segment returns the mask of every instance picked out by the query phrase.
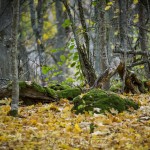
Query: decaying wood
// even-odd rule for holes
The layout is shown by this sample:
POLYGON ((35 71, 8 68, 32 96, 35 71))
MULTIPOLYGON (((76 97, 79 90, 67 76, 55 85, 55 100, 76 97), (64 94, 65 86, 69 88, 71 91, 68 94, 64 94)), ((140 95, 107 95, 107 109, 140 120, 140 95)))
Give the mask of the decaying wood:
MULTIPOLYGON (((46 92, 41 92, 39 91, 31 85, 28 86, 23 88, 20 88, 20 94, 19 99, 23 101, 25 103, 27 102, 25 101, 32 100, 33 103, 38 101, 39 102, 52 102, 57 100, 56 96, 55 98, 51 96, 46 92)), ((12 93, 12 91, 11 87, 7 86, 8 87, 4 87, 0 89, 0 99, 2 99, 6 97, 7 98, 11 97, 12 93)))
MULTIPOLYGON (((134 94, 137 93, 144 93, 147 91, 145 91, 143 82, 139 79, 138 78, 135 74, 136 73, 129 71, 127 68, 126 72, 125 81, 125 85, 124 92, 128 93, 130 92, 134 94)), ((117 71, 121 79, 123 80, 124 73, 125 67, 125 66, 122 62, 117 69, 117 71)))
MULTIPOLYGON (((123 78, 125 70, 125 66, 123 62, 122 63, 119 57, 115 57, 117 58, 113 59, 112 63, 111 63, 110 67, 105 70, 104 73, 99 76, 92 87, 93 88, 103 88, 103 84, 109 80, 107 79, 109 79, 116 73, 118 73, 121 79, 123 80, 123 78)), ((139 78, 135 75, 136 74, 132 72, 127 69, 126 71, 125 82, 125 87, 124 92, 132 92, 133 94, 138 93, 145 93, 146 91, 145 92, 145 87, 149 89, 149 87, 147 87, 148 84, 145 84, 146 85, 144 88, 144 84, 140 79, 137 79, 139 78)))
POLYGON ((118 67, 119 67, 120 63, 120 59, 121 58, 117 57, 113 59, 111 64, 110 67, 105 70, 104 73, 99 76, 92 87, 93 88, 100 88, 98 87, 102 88, 104 83, 108 81, 116 72, 118 67))

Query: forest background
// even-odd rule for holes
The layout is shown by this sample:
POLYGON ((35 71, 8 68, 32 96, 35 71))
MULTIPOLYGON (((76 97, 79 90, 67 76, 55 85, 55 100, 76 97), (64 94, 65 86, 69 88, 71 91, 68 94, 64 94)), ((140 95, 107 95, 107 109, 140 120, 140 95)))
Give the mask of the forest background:
POLYGON ((148 150, 150 146, 149 130, 150 120, 149 94, 144 94, 150 91, 150 45, 149 41, 150 37, 150 2, 146 0, 44 0, 0 0, 0 95, 0 122, 1 126, 0 131, 0 148, 9 149, 20 149, 24 148, 37 149, 99 149, 143 149, 148 150), (115 94, 109 91, 125 94, 115 94), (12 96, 12 99, 4 98, 12 96), (20 106, 18 115, 18 105, 20 106))

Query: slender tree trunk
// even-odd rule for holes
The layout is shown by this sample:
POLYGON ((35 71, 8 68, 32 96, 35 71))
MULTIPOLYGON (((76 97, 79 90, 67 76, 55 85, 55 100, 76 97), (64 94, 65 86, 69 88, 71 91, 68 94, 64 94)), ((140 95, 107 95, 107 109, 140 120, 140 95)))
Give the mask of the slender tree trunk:
POLYGON ((11 1, 9 0, 0 0, 0 86, 2 86, 7 84, 7 80, 10 80, 11 78, 11 61, 9 61, 11 56, 10 50, 11 44, 10 40, 11 34, 11 28, 12 16, 11 1))
POLYGON ((88 31, 85 19, 83 10, 82 1, 83 0, 78 0, 78 6, 79 12, 80 20, 83 30, 83 34, 86 47, 88 59, 90 60, 90 56, 89 45, 89 40, 88 31))
MULTIPOLYGON (((23 35, 23 30, 24 30, 22 26, 20 25, 19 24, 19 29, 18 33, 19 32, 18 47, 19 54, 18 61, 18 76, 19 80, 28 81, 30 80, 30 70, 29 61, 27 49, 26 49, 24 41, 25 41, 25 39, 23 35)), ((20 23, 22 20, 23 22, 21 13, 26 11, 22 11, 20 7, 20 23)))
MULTIPOLYGON (((55 47, 58 51, 54 54, 57 62, 56 63, 62 60, 60 58, 61 55, 65 55, 65 51, 61 50, 62 49, 65 47, 65 38, 66 38, 65 34, 65 30, 62 26, 62 25, 64 21, 63 12, 64 14, 63 10, 63 6, 60 0, 55 0, 55 6, 56 14, 57 30, 56 40, 55 47)), ((65 66, 65 64, 63 64, 63 65, 59 67, 59 71, 63 71, 63 75, 66 75, 64 74, 68 71, 67 70, 65 66)), ((59 81, 60 82, 64 80, 65 78, 63 77, 65 76, 59 75, 58 76, 53 79, 55 79, 59 81)))
POLYGON ((18 28, 19 16, 19 5, 20 1, 18 0, 14 0, 13 3, 13 12, 12 29, 12 44, 11 48, 12 52, 12 98, 11 109, 9 113, 10 115, 14 116, 18 116, 18 110, 19 94, 19 90, 18 73, 18 63, 16 62, 18 62, 17 58, 18 60, 17 41, 18 28))
POLYGON ((91 86, 93 85, 96 79, 96 76, 95 71, 90 60, 88 59, 87 50, 84 46, 81 45, 79 37, 76 31, 76 26, 73 19, 69 6, 66 0, 62 0, 63 3, 65 7, 68 14, 70 20, 72 24, 71 25, 74 36, 76 43, 79 56, 80 64, 81 64, 81 68, 83 75, 85 78, 87 83, 91 86))
POLYGON ((119 7, 120 11, 119 20, 119 24, 120 32, 119 30, 120 34, 120 47, 124 52, 123 58, 121 58, 125 61, 123 62, 125 66, 124 69, 123 84, 123 88, 122 88, 124 92, 125 87, 126 71, 126 67, 127 55, 126 51, 127 53, 127 47, 128 49, 127 42, 127 5, 128 1, 126 0, 119 0, 119 7))
POLYGON ((44 62, 43 57, 44 47, 42 42, 42 38, 43 22, 43 6, 45 1, 43 0, 38 0, 37 8, 37 12, 35 9, 34 0, 29 0, 30 13, 31 17, 31 23, 34 35, 35 35, 35 37, 37 45, 37 49, 39 58, 40 74, 40 78, 43 85, 44 85, 44 75, 42 73, 42 65, 45 65, 43 64, 44 62), (36 12, 37 14, 37 19, 36 16, 36 12))
MULTIPOLYGON (((106 40, 106 16, 104 8, 105 8, 106 4, 106 2, 104 1, 97 1, 96 9, 95 7, 97 13, 96 16, 97 14, 95 36, 96 36, 95 41, 96 41, 95 44, 96 55, 96 59, 95 63, 96 69, 97 70, 99 74, 104 72, 107 69, 108 65, 108 60, 106 43, 107 45, 106 40), (98 70, 97 68, 98 66, 98 70)), ((109 89, 109 81, 103 85, 104 90, 105 89, 109 89)))
MULTIPOLYGON (((144 8, 142 4, 139 4, 139 20, 140 26, 139 30, 140 42, 141 50, 143 51, 147 51, 148 49, 148 44, 147 46, 148 42, 148 37, 146 31, 142 28, 146 28, 146 23, 145 18, 146 12, 145 14, 144 8)), ((147 61, 147 62, 144 67, 145 67, 146 76, 149 80, 150 76, 150 61, 148 60, 148 56, 144 55, 146 56, 143 56, 143 60, 147 61)))

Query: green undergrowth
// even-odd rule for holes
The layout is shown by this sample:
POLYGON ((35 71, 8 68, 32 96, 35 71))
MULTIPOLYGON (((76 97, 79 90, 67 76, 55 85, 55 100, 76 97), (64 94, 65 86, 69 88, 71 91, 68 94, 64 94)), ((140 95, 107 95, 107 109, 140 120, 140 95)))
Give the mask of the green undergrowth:
POLYGON ((83 112, 88 111, 96 113, 104 113, 106 111, 112 112, 110 111, 112 108, 118 111, 119 113, 129 109, 130 108, 138 109, 138 104, 137 104, 132 100, 128 99, 124 99, 115 94, 111 92, 107 92, 99 89, 94 89, 83 95, 80 95, 73 99, 74 106, 72 110, 75 110, 76 113, 85 113, 83 112))

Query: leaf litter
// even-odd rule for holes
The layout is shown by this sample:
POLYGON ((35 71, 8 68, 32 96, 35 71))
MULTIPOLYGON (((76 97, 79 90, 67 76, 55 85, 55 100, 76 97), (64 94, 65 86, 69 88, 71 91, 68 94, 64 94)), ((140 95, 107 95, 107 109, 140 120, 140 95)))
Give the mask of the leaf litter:
POLYGON ((70 110, 74 106, 66 99, 61 99, 60 102, 47 104, 42 105, 41 103, 34 105, 22 107, 19 108, 20 114, 25 118, 14 118, 10 116, 7 116, 7 113, 10 109, 9 103, 10 99, 5 100, 6 105, 0 106, 0 150, 10 149, 13 150, 79 150, 121 150, 150 150, 150 96, 147 94, 143 94, 139 95, 129 95, 121 96, 131 98, 137 102, 142 106, 137 110, 132 110, 119 113, 112 108, 111 113, 106 112, 106 115, 102 114, 93 114, 85 112, 85 114, 76 114, 70 110))

